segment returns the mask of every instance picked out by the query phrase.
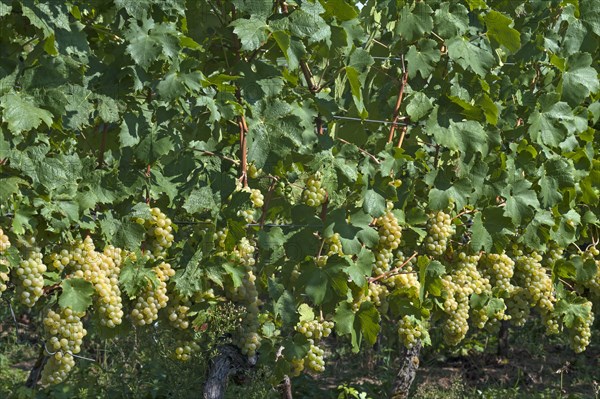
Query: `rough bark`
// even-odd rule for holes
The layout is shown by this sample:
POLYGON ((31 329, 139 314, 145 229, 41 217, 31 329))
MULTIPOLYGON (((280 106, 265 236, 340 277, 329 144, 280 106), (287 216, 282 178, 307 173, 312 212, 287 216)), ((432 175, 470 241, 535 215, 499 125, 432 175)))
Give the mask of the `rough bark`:
POLYGON ((25 384, 26 388, 34 388, 37 384, 41 377, 41 372, 46 363, 48 359, 44 352, 44 348, 42 347, 40 354, 36 362, 30 371, 29 375, 25 384))
POLYGON ((404 399, 408 398, 410 388, 415 378, 419 365, 419 357, 422 345, 421 341, 417 341, 412 348, 406 350, 402 362, 400 369, 396 377, 390 398, 395 399, 404 399))
POLYGON ((280 388, 281 390, 281 395, 282 399, 293 399, 292 394, 291 381, 289 377, 290 376, 285 375, 283 379, 283 381, 280 388))
POLYGON ((204 399, 223 399, 230 376, 240 375, 245 371, 252 367, 254 363, 241 353, 238 348, 232 345, 225 345, 219 347, 217 355, 212 359, 210 368, 208 372, 207 380, 204 387, 204 391, 203 395, 204 399))

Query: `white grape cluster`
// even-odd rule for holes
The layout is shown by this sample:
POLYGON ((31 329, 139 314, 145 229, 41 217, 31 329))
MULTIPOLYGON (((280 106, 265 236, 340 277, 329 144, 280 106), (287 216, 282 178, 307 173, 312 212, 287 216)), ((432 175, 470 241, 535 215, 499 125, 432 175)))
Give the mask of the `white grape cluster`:
POLYGON ((594 297, 600 298, 600 258, 598 258, 600 251, 594 246, 589 246, 583 254, 582 257, 584 261, 590 260, 590 259, 595 261, 597 273, 590 279, 582 284, 588 288, 594 297))
POLYGON ((47 262, 49 267, 51 267, 59 273, 63 271, 65 267, 72 263, 72 257, 71 252, 67 249, 63 248, 58 252, 53 252, 47 255, 47 262))
POLYGON ((308 338, 313 340, 318 341, 329 336, 331 333, 334 326, 333 322, 321 319, 323 320, 304 320, 299 322, 295 327, 296 331, 308 338))
POLYGON ((385 248, 378 248, 374 251, 375 259, 375 264, 373 269, 373 273, 376 277, 383 274, 390 270, 392 264, 394 259, 394 254, 390 249, 383 247, 385 248))
POLYGON ((513 289, 511 281, 514 274, 514 270, 515 262, 504 252, 498 254, 490 253, 482 254, 479 265, 483 273, 489 280, 492 285, 502 297, 508 296, 513 289))
POLYGON ((98 310, 101 317, 100 321, 102 325, 111 328, 121 324, 124 315, 120 288, 119 287, 119 276, 123 259, 123 251, 119 248, 110 245, 104 248, 103 253, 99 254, 104 275, 102 279, 95 285, 96 290, 99 296, 96 302, 98 306, 98 310))
POLYGON ((279 196, 284 198, 290 205, 294 205, 295 204, 297 199, 294 190, 293 186, 289 184, 286 184, 283 180, 279 180, 276 187, 276 194, 279 196))
POLYGON ((165 258, 167 249, 171 247, 174 240, 174 236, 172 233, 172 221, 158 208, 155 207, 150 209, 151 219, 145 221, 145 226, 146 226, 149 238, 147 242, 149 245, 152 256, 156 258, 165 258))
POLYGON ((296 377, 300 375, 304 370, 305 366, 305 358, 293 358, 290 362, 291 369, 290 374, 291 376, 296 377))
POLYGON ((315 372, 320 373, 324 371, 325 369, 324 354, 324 350, 318 346, 311 342, 309 351, 306 357, 304 362, 307 368, 315 372))
POLYGON ((233 252, 234 258, 239 262, 245 267, 247 271, 252 271, 252 268, 255 264, 255 260, 254 256, 256 248, 255 249, 255 244, 245 237, 244 236, 236 247, 233 252))
POLYGON ((259 313, 260 300, 258 298, 258 292, 256 288, 256 277, 253 270, 255 263, 254 255, 255 247, 253 243, 245 237, 240 240, 233 252, 234 260, 244 268, 245 272, 241 285, 229 293, 232 297, 232 299, 241 302, 246 308, 246 313, 242 320, 241 325, 236 334, 235 341, 242 353, 250 357, 255 355, 261 344, 261 339, 258 331, 260 324, 258 317, 259 313))
POLYGON ((122 262, 122 250, 108 245, 103 252, 96 251, 94 242, 88 235, 84 240, 76 243, 70 253, 66 254, 61 250, 59 259, 55 259, 53 263, 58 263, 64 267, 65 261, 69 258, 69 265, 73 270, 73 277, 81 278, 92 283, 97 295, 95 301, 100 319, 100 323, 104 326, 111 328, 121 324, 124 313, 118 279, 122 262))
POLYGON ((547 268, 552 269, 552 268, 556 261, 561 260, 564 256, 564 249, 555 242, 551 242, 548 246, 548 248, 545 254, 543 262, 547 268))
POLYGON ((33 307, 37 301, 43 294, 44 279, 43 274, 48 269, 42 260, 42 254, 36 250, 30 250, 28 254, 27 258, 21 260, 19 265, 15 271, 18 280, 17 284, 17 294, 21 302, 28 307, 33 307))
POLYGON ((154 289, 149 282, 146 289, 141 295, 137 297, 134 307, 131 313, 132 320, 135 325, 140 326, 149 325, 158 318, 158 311, 166 307, 169 299, 167 295, 167 283, 170 278, 175 275, 175 272, 168 263, 163 262, 153 268, 153 270, 159 281, 159 286, 154 289))
POLYGON ((150 208, 150 219, 145 219, 141 217, 138 217, 134 220, 145 227, 147 231, 147 238, 145 242, 145 245, 148 250, 147 255, 152 259, 161 259, 165 258, 167 249, 172 246, 174 239, 172 221, 158 207, 150 208))
POLYGON ((450 215, 442 211, 437 211, 439 212, 429 214, 429 218, 427 224, 427 230, 428 234, 425 243, 425 247, 428 253, 434 256, 439 256, 443 255, 447 248, 449 238, 455 234, 455 227, 452 223, 452 220, 450 215))
POLYGON ((404 271, 387 278, 383 281, 386 286, 391 290, 396 291, 401 291, 405 293, 413 293, 418 295, 420 288, 420 282, 417 273, 410 271, 404 271))
POLYGON ((46 334, 49 338, 46 344, 46 353, 50 357, 42 372, 41 380, 43 385, 50 384, 56 384, 65 380, 75 363, 72 355, 80 352, 83 339, 87 333, 83 326, 81 318, 85 316, 85 312, 75 312, 68 308, 64 308, 58 313, 50 310, 44 319, 44 323, 46 334))
POLYGON ((455 263, 451 267, 450 273, 442 277, 443 291, 445 293, 444 310, 448 316, 443 324, 444 338, 445 342, 451 345, 457 345, 466 335, 469 329, 468 322, 470 306, 469 305, 469 297, 473 294, 491 293, 491 285, 488 279, 480 274, 477 268, 478 263, 480 259, 480 254, 475 254, 469 255, 463 252, 459 252, 455 263))
POLYGON ((328 260, 330 256, 337 255, 341 257, 344 256, 343 249, 341 241, 341 237, 339 233, 335 233, 329 237, 324 240, 324 248, 326 248, 326 255, 317 256, 316 261, 317 266, 322 267, 326 265, 328 260))
POLYGON ((592 302, 588 301, 582 306, 586 307, 586 313, 585 317, 578 317, 574 319, 573 327, 570 331, 569 338, 571 348, 577 353, 583 352, 590 343, 591 339, 591 328, 593 324, 594 318, 592 310, 592 302))
POLYGON ((393 267, 400 269, 398 273, 384 279, 383 282, 390 290, 402 292, 410 297, 418 298, 420 287, 420 283, 418 275, 415 271, 417 258, 415 257, 410 260, 406 265, 405 263, 407 258, 401 250, 398 250, 395 255, 396 260, 394 262, 393 267))
POLYGON ((510 294, 510 299, 506 301, 508 315, 510 315, 511 324, 512 324, 518 327, 524 326, 530 314, 531 307, 529 303, 528 294, 526 288, 519 287, 515 287, 510 294))
POLYGON ((399 320, 398 327, 398 335, 401 342, 404 346, 408 348, 412 348, 417 341, 428 337, 428 332, 426 328, 423 323, 419 322, 415 316, 411 315, 405 315, 399 320))
POLYGON ((213 235, 213 239, 215 243, 215 249, 218 255, 225 254, 226 241, 226 239, 228 232, 228 228, 226 227, 218 230, 217 229, 213 235))
POLYGON ((251 189, 250 192, 250 197, 252 204, 254 208, 261 208, 264 204, 264 197, 260 190, 258 189, 251 189))
POLYGON ((240 185, 240 190, 250 193, 250 199, 253 206, 239 211, 238 211, 237 215, 243 218, 248 223, 252 223, 255 219, 256 214, 256 210, 261 208, 264 204, 264 197, 259 189, 251 189, 248 187, 242 189, 240 185))
POLYGON ((2 294, 7 288, 7 284, 9 280, 8 268, 9 264, 7 260, 5 259, 0 259, 0 298, 2 294), (6 272, 2 271, 2 268, 5 268, 6 272))
POLYGON ((541 311, 541 318, 543 323, 546 327, 546 334, 551 335, 555 334, 559 334, 561 330, 561 324, 559 320, 557 315, 553 312, 541 311))
POLYGON ((367 290, 363 292, 353 304, 352 306, 354 312, 357 312, 360 308, 363 302, 371 302, 375 306, 379 308, 387 305, 386 299, 389 294, 389 291, 386 285, 375 282, 371 282, 368 286, 367 290))
POLYGON ((11 247, 11 242, 10 244, 9 237, 2 231, 4 230, 0 229, 0 254, 4 253, 6 251, 11 247))
POLYGON ((396 217, 392 211, 393 209, 393 203, 389 202, 387 204, 387 212, 381 217, 377 219, 376 224, 379 228, 378 230, 379 238, 379 247, 391 250, 395 250, 399 247, 402 237, 402 229, 396 217))
POLYGON ((198 353, 200 350, 200 346, 196 342, 192 341, 183 341, 178 343, 178 345, 175 349, 174 353, 177 360, 185 362, 190 360, 191 356, 195 353, 198 353))
POLYGON ((344 256, 343 248, 341 240, 341 237, 339 233, 334 233, 333 235, 326 239, 326 243, 328 247, 327 254, 328 256, 332 256, 337 254, 339 256, 344 256))
POLYGON ((375 276, 381 275, 390 270, 390 267, 394 260, 394 256, 393 251, 399 248, 402 237, 402 229, 393 213, 393 203, 389 202, 387 204, 387 210, 385 214, 376 220, 376 224, 378 228, 379 241, 376 250, 374 251, 376 260, 373 272, 375 276))
MULTIPOLYGON (((9 267, 9 262, 5 259, 0 259, 0 297, 7 288, 7 284, 9 280, 9 273, 8 275, 9 267)), ((11 244, 7 235, 6 236, 1 228, 0 231, 0 255, 10 248, 11 244)))
POLYGON ((518 285, 526 289, 530 306, 537 306, 543 312, 551 313, 554 309, 554 304, 556 300, 554 293, 554 289, 551 278, 541 263, 543 257, 534 251, 529 254, 525 254, 523 250, 517 246, 513 246, 513 251, 515 263, 515 279, 518 285))
POLYGON ((320 173, 317 172, 314 176, 310 176, 305 180, 306 188, 303 194, 303 200, 305 204, 311 207, 318 207, 322 205, 326 200, 327 194, 326 190, 321 186, 320 173))
POLYGON ((191 305, 189 300, 180 297, 176 297, 172 304, 167 307, 167 316, 171 325, 175 328, 183 330, 187 329, 189 327, 188 314, 191 305))
POLYGON ((252 163, 248 165, 247 171, 248 177, 253 179, 256 178, 263 173, 263 169, 259 169, 252 163))
POLYGON ((487 306, 477 309, 471 308, 471 321, 473 325, 482 330, 487 325, 489 325, 494 322, 506 320, 510 320, 511 318, 506 312, 507 308, 505 303, 503 299, 500 299, 504 307, 497 309, 491 314, 490 313, 487 306))
POLYGON ((464 252, 458 252, 457 260, 453 267, 451 273, 453 281, 457 285, 457 289, 462 290, 463 295, 468 296, 474 293, 480 295, 483 293, 491 293, 491 285, 488 278, 482 276, 477 267, 481 256, 477 254, 468 255, 464 252))
POLYGON ((444 341, 448 344, 454 346, 461 342, 467 334, 469 328, 468 324, 469 310, 468 298, 459 297, 461 298, 453 303, 451 312, 446 307, 447 317, 442 326, 444 336, 444 341))

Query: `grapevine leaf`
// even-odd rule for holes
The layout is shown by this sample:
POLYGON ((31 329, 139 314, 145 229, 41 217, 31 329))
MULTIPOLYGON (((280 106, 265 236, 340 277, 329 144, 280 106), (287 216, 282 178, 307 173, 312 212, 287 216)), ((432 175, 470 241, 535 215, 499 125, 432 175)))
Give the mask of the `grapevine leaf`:
POLYGON ((5 17, 3 16, 9 15, 12 10, 12 1, 10 0, 0 0, 0 17, 5 17))
POLYGON ((505 215, 511 218, 515 225, 519 225, 523 219, 532 216, 535 210, 539 208, 539 203, 535 191, 531 190, 532 184, 526 180, 517 180, 511 184, 507 184, 502 193, 505 198, 506 198, 505 215))
POLYGON ((363 202, 363 210, 370 215, 374 217, 380 217, 385 213, 386 209, 386 201, 384 197, 379 193, 372 189, 366 191, 363 202))
POLYGON ((588 319, 591 310, 591 306, 587 306, 589 303, 587 299, 579 296, 575 293, 569 292, 557 302, 555 309, 556 313, 563 316, 563 322, 567 328, 573 328, 576 320, 584 320, 588 319))
POLYGON ((310 306, 306 304, 301 304, 298 308, 299 320, 302 321, 312 321, 316 318, 314 312, 310 306))
POLYGON ((371 346, 375 343, 380 330, 380 314, 371 302, 363 302, 356 314, 355 322, 356 328, 371 346))
POLYGON ((396 33, 400 35, 409 42, 421 37, 426 33, 430 32, 433 28, 433 19, 431 15, 433 11, 425 2, 416 2, 413 7, 405 5, 400 12, 399 19, 396 25, 396 33))
POLYGON ((146 258, 139 255, 135 261, 130 257, 126 258, 126 259, 119 275, 119 282, 124 291, 130 299, 136 298, 140 293, 149 288, 153 289, 161 285, 155 272, 150 268, 145 268, 146 258))
POLYGON ((95 291, 91 282, 78 278, 69 278, 63 280, 61 284, 62 292, 58 301, 59 305, 63 308, 70 308, 76 312, 84 312, 92 303, 92 296, 95 291))
POLYGON ((323 5, 326 11, 326 16, 332 15, 340 21, 350 21, 358 16, 357 10, 355 6, 350 4, 345 0, 327 0, 323 5))
POLYGON ((420 290, 419 297, 421 302, 424 301, 426 292, 430 293, 435 296, 441 295, 441 290, 442 286, 440 277, 445 273, 445 268, 439 261, 430 261, 426 256, 419 256, 417 262, 419 269, 420 290))
POLYGON ((120 221, 115 233, 113 241, 113 245, 122 248, 131 249, 131 250, 139 248, 144 237, 145 231, 142 225, 136 223, 129 220, 120 221))
POLYGON ((359 72, 352 66, 349 66, 345 68, 347 78, 351 88, 351 92, 356 106, 359 113, 362 117, 366 118, 368 115, 363 102, 362 93, 362 85, 359 72))
POLYGON ((263 19, 253 15, 250 19, 238 19, 232 22, 230 26, 234 26, 234 32, 240 40, 242 50, 250 50, 250 51, 258 49, 262 43, 266 41, 269 28, 263 19))
POLYGON ((562 87, 562 98, 568 103, 573 106, 577 105, 591 93, 597 93, 600 89, 600 82, 598 78, 598 71, 591 66, 592 62, 592 58, 590 54, 586 53, 573 54, 568 60, 566 70, 563 74, 562 87))
POLYGON ((464 37, 459 37, 448 40, 448 56, 455 61, 464 69, 469 69, 483 77, 485 76, 495 63, 495 59, 491 52, 479 47, 472 43, 464 37))
POLYGON ((0 98, 0 105, 4 111, 1 116, 2 120, 8 124, 8 128, 15 134, 19 134, 39 127, 43 121, 48 128, 52 125, 53 118, 51 113, 44 109, 38 107, 35 103, 34 98, 28 95, 9 92, 0 98))
POLYGON ((193 190, 187 197, 183 205, 183 207, 189 214, 200 213, 208 209, 209 210, 213 209, 217 206, 212 191, 209 186, 205 186, 193 190))
POLYGON ((512 224, 511 219, 505 216, 502 208, 496 207, 491 208, 487 208, 473 217, 473 224, 471 228, 472 232, 470 246, 475 251, 482 249, 487 252, 492 250, 494 243, 501 247, 506 240, 506 236, 511 233, 512 224))
POLYGON ((469 26, 468 10, 462 4, 454 2, 443 2, 435 12, 434 16, 435 24, 435 30, 441 37, 449 39, 450 38, 463 35, 467 30, 469 26))
POLYGON ((345 301, 340 302, 336 308, 335 313, 333 319, 335 323, 335 327, 337 334, 342 335, 351 335, 351 342, 353 350, 355 353, 359 350, 357 333, 354 328, 355 321, 356 315, 352 308, 351 304, 345 301))
POLYGON ((407 114, 409 115, 412 121, 417 121, 429 113, 433 107, 431 100, 423 93, 417 92, 411 97, 406 109, 407 114))
POLYGON ((487 36, 506 48, 513 53, 518 51, 521 45, 520 36, 519 32, 515 29, 509 26, 514 23, 510 18, 497 11, 492 10, 485 15, 484 19, 487 29, 487 36))
POLYGON ((144 19, 141 27, 134 23, 131 24, 130 29, 127 33, 127 38, 129 39, 129 43, 127 46, 127 51, 135 62, 143 68, 146 69, 158 58, 161 50, 159 41, 154 36, 150 34, 150 31, 155 28, 155 23, 151 18, 149 19, 144 19))

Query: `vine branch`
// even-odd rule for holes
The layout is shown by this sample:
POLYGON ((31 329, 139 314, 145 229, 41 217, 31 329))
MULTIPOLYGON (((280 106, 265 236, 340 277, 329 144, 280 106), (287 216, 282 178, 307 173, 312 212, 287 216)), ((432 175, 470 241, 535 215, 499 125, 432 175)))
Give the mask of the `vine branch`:
POLYGON ((369 283, 377 281, 381 279, 387 278, 399 273, 400 270, 406 265, 414 258, 418 255, 418 252, 414 252, 413 255, 412 255, 399 266, 380 275, 376 277, 372 277, 367 281, 371 282, 369 283))
POLYGON ((396 128, 396 123, 399 117, 399 113, 403 98, 405 87, 407 83, 408 77, 408 72, 404 65, 404 57, 402 57, 402 67, 404 72, 397 99, 393 115, 393 121, 388 138, 388 143, 392 142, 396 128))

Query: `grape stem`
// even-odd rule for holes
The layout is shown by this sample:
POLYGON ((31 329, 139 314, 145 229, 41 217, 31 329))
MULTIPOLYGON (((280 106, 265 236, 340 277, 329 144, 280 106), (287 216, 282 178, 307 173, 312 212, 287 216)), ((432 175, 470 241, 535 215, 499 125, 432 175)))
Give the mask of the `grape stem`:
POLYGON ((396 128, 396 122, 398 121, 400 108, 402 103, 405 87, 407 83, 408 77, 408 72, 405 67, 404 60, 404 56, 402 56, 402 69, 404 73, 400 87, 399 92, 394 110, 393 117, 393 122, 390 128, 390 132, 388 138, 388 143, 392 142, 396 128))
POLYGON ((215 156, 232 163, 235 165, 239 165, 241 161, 222 155, 223 154, 218 154, 214 152, 206 150, 202 150, 194 148, 191 148, 192 150, 197 151, 210 156, 215 156))
POLYGON ((378 281, 378 280, 390 277, 396 274, 400 274, 400 270, 406 265, 414 258, 418 255, 418 252, 414 252, 413 255, 412 255, 399 266, 380 275, 376 277, 372 277, 367 280, 371 283, 372 282, 378 281))
POLYGON ((454 217, 453 220, 457 219, 466 214, 475 213, 479 211, 475 209, 469 209, 471 210, 466 210, 461 212, 454 217))
POLYGON ((402 130, 397 146, 397 148, 401 148, 408 128, 408 125, 404 125, 402 129, 402 130))
POLYGON ((245 118, 242 114, 239 121, 240 133, 240 139, 241 161, 241 175, 240 180, 243 184, 244 188, 248 187, 247 170, 247 135, 248 129, 245 118))
POLYGON ((357 145, 347 141, 347 140, 337 137, 335 139, 345 144, 354 145, 358 150, 360 152, 366 155, 373 160, 376 164, 380 164, 380 162, 378 158, 372 154, 358 146, 357 145))

